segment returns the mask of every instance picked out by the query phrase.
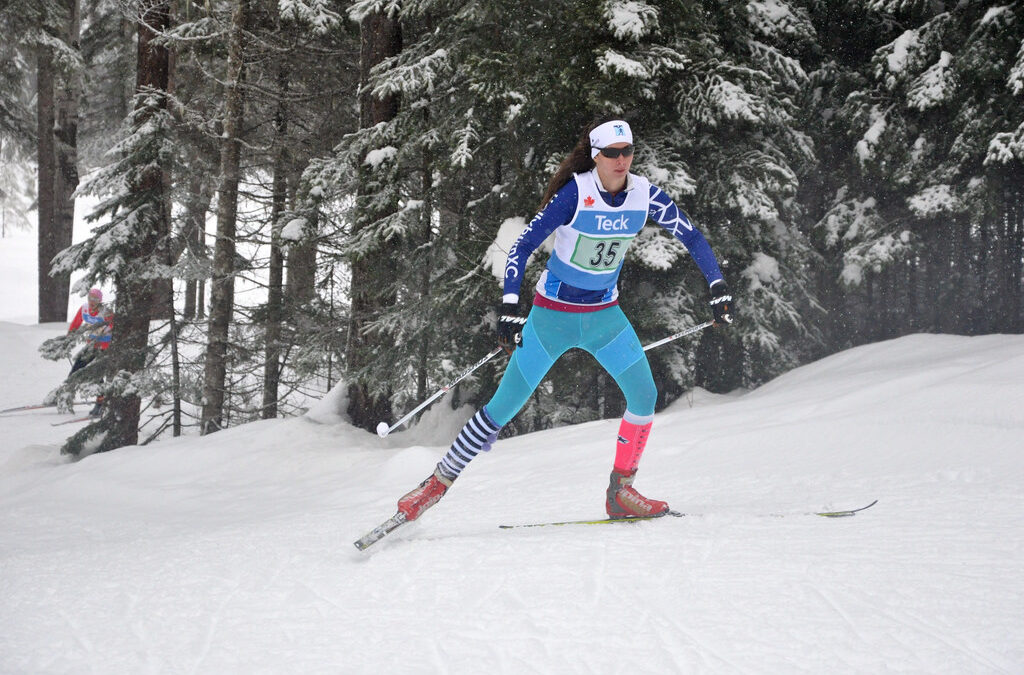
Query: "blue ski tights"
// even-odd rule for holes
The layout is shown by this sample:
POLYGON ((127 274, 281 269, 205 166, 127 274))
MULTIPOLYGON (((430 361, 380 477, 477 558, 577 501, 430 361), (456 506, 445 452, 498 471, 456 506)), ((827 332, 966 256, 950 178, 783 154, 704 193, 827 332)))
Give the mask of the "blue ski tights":
POLYGON ((657 394, 650 367, 634 329, 620 308, 614 305, 594 312, 570 313, 534 306, 523 329, 521 345, 514 351, 496 392, 485 408, 491 419, 499 426, 507 424, 520 410, 556 360, 569 349, 577 347, 589 352, 615 380, 625 396, 628 417, 646 419, 653 416, 657 394))

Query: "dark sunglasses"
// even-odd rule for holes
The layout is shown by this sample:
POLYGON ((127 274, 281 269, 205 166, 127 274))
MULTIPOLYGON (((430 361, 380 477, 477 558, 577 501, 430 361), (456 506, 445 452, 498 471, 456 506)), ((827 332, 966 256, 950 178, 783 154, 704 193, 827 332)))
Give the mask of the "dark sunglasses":
POLYGON ((634 145, 630 144, 621 148, 614 148, 608 147, 599 149, 600 154, 601 154, 608 158, 614 159, 620 157, 618 156, 631 157, 634 153, 634 145))

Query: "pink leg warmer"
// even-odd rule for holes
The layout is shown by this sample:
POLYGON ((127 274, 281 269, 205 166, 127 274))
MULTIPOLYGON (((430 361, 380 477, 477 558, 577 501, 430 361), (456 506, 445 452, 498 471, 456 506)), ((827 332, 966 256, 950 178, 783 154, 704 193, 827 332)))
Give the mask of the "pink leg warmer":
POLYGON ((635 471, 645 447, 653 423, 649 422, 643 425, 634 424, 622 419, 619 430, 614 465, 614 470, 626 473, 635 471))

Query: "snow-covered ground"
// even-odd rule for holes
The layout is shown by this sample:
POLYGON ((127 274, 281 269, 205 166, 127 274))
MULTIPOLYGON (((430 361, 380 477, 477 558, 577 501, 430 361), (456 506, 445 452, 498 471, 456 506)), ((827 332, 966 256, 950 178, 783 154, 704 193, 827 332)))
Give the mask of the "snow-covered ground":
MULTIPOLYGON (((68 461, 57 450, 74 426, 50 426, 65 417, 49 411, 0 416, 0 673, 853 673, 1022 673, 1024 665, 1024 336, 963 337, 919 335, 851 350, 798 369, 746 395, 719 397, 700 392, 658 416, 636 486, 692 517, 629 524, 500 530, 498 524, 601 516, 617 422, 588 423, 506 440, 473 463, 437 507, 362 554, 351 543, 394 512, 395 500, 427 475, 467 412, 434 415, 431 425, 381 439, 326 416, 249 424, 202 438, 184 438, 68 461), (831 520, 801 513, 811 510, 858 507, 878 498, 878 505, 852 518, 831 520)), ((66 374, 67 367, 38 359, 36 345, 64 327, 0 324, 0 408, 36 401, 66 374)))

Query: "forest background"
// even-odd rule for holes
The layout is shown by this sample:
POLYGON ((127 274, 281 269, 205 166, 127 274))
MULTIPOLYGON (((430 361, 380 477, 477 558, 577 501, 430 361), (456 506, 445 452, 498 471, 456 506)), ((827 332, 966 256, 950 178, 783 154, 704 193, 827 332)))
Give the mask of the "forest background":
MULTIPOLYGON (((416 405, 494 347, 493 327, 505 252, 535 212, 545 183, 587 123, 604 114, 628 119, 638 140, 634 167, 674 198, 710 240, 737 300, 738 322, 649 352, 663 408, 696 385, 717 392, 753 387, 804 362, 853 346, 916 332, 974 334, 1024 331, 1021 269, 1024 234, 1024 2, 913 0, 798 1, 639 0, 452 3, 441 0, 11 0, 0 8, 0 204, 5 228, 27 226, 26 213, 39 213, 39 322, 65 321, 68 296, 98 284, 113 291, 114 347, 54 392, 62 401, 98 392, 108 397, 103 417, 68 439, 64 452, 96 451, 297 412, 302 398, 335 388, 351 422, 368 430, 416 405), (75 199, 94 198, 92 236, 72 244, 75 199), (265 288, 258 303, 236 301, 235 281, 265 288)), ((709 319, 706 285, 682 247, 658 227, 648 227, 633 245, 620 281, 623 305, 645 343, 709 319)), ((620 415, 625 406, 614 382, 583 353, 561 359, 506 434, 620 415)), ((504 359, 493 359, 449 395, 448 405, 485 403, 503 370, 504 359)), ((48 341, 44 354, 57 360, 74 352, 77 335, 48 341)), ((522 287, 530 289, 544 259, 538 254, 522 287)))

